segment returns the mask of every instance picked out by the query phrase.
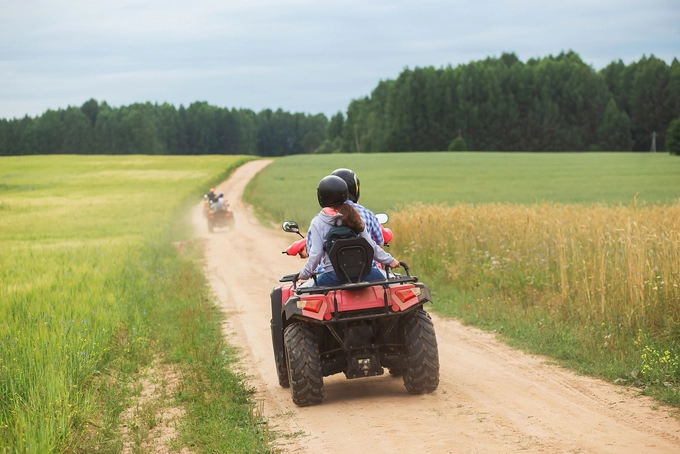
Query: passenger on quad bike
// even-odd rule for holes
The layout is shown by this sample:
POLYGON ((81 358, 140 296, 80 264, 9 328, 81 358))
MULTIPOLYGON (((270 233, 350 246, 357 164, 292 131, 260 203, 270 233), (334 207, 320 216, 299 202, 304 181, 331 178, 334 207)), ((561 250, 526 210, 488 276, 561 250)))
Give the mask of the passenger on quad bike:
MULTIPOLYGON (((348 199, 344 202, 353 206, 359 213, 367 231, 372 239, 377 245, 382 247, 385 243, 383 233, 383 229, 379 220, 373 212, 358 203, 360 195, 360 181, 357 174, 352 170, 344 168, 340 168, 333 171, 330 175, 334 175, 343 179, 346 183, 348 187, 348 199)), ((306 259, 308 255, 307 247, 299 252, 301 258, 306 259)), ((374 265, 378 263, 374 261, 374 265)))
MULTIPOLYGON (((315 274, 317 266, 321 264, 324 271, 315 278, 316 284, 320 286, 329 286, 342 284, 344 281, 338 278, 325 247, 328 235, 333 227, 343 225, 350 228, 356 235, 365 238, 373 249, 374 256, 377 261, 392 268, 399 268, 399 262, 381 248, 371 239, 357 210, 350 204, 344 203, 348 198, 348 188, 346 183, 341 177, 330 175, 321 180, 317 188, 317 197, 322 210, 311 221, 307 237, 307 244, 309 257, 304 267, 299 274, 300 280, 307 280, 315 274)), ((374 265, 370 273, 364 277, 365 281, 385 280, 385 275, 374 265)))
POLYGON ((217 209, 220 210, 224 211, 227 209, 227 205, 225 200, 224 198, 224 194, 222 193, 220 193, 218 197, 216 202, 217 204, 217 209))

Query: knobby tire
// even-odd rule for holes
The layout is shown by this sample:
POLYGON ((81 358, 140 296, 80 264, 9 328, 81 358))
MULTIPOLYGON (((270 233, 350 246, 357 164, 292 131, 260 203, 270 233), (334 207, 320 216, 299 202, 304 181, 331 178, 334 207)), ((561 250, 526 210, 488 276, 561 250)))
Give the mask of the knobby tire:
POLYGON ((433 324, 429 315, 424 310, 416 310, 407 317, 404 326, 404 335, 409 358, 409 364, 403 376, 404 385, 409 393, 416 394, 431 393, 438 387, 439 379, 439 363, 437 342, 433 324))
POLYGON ((292 399, 295 404, 302 407, 320 404, 324 396, 323 376, 318 344, 311 326, 304 323, 295 323, 286 328, 284 334, 284 343, 286 351, 288 375, 292 399))

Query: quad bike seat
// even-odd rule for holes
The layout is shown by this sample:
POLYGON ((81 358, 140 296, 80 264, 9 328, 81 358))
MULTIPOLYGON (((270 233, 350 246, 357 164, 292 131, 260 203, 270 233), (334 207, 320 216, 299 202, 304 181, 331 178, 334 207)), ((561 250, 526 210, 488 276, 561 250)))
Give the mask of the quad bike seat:
POLYGON ((370 274, 374 255, 373 249, 365 238, 357 238, 336 240, 328 254, 333 268, 340 279, 345 280, 349 283, 357 283, 370 274))

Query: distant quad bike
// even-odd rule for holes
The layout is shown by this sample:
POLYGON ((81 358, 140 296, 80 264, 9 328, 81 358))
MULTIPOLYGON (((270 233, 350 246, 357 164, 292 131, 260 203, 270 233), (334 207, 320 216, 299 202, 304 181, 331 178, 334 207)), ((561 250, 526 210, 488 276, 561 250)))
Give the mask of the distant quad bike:
MULTIPOLYGON (((279 280, 285 284, 275 287, 271 293, 271 330, 276 369, 279 383, 284 388, 290 387, 293 402, 300 407, 320 404, 324 397, 323 377, 343 372, 348 379, 383 375, 385 367, 393 376, 401 376, 407 391, 413 394, 433 393, 439 382, 439 368, 438 347, 432 320, 422 305, 432 301, 429 288, 412 276, 406 263, 400 262, 406 272, 406 276, 395 274, 386 269, 387 278, 381 281, 361 282, 362 278, 369 274, 373 259, 373 250, 364 238, 338 239, 328 253, 337 275, 346 279, 349 283, 338 286, 320 287, 296 286, 297 275, 287 275, 279 280)), ((283 222, 283 230, 301 235, 296 222, 283 222)), ((293 255, 299 251, 301 239, 284 252, 293 255)))
POLYGON ((220 208, 217 203, 210 203, 209 209, 207 213, 208 230, 211 234, 213 232, 215 227, 233 227, 234 223, 234 217, 233 212, 229 209, 228 205, 225 204, 224 208, 220 208))

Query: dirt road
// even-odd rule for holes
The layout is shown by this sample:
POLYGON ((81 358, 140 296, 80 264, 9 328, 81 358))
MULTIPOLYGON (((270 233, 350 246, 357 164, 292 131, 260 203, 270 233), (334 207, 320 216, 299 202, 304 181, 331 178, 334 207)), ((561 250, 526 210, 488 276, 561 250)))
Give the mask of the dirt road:
POLYGON ((287 452, 327 453, 332 452, 449 453, 567 452, 598 453, 680 453, 680 422, 669 415, 669 410, 624 388, 575 374, 546 363, 546 359, 521 353, 495 341, 493 335, 463 326, 455 321, 433 317, 439 345, 441 376, 439 388, 432 395, 416 396, 407 394, 401 380, 388 375, 347 381, 342 374, 325 378, 325 400, 321 406, 298 408, 291 402, 289 390, 280 388, 275 374, 269 324, 270 316, 269 293, 282 275, 300 271, 303 261, 280 254, 296 237, 281 231, 262 227, 240 199, 245 185, 268 161, 253 161, 241 167, 218 189, 224 192, 235 213, 236 224, 234 230, 220 229, 209 235, 198 205, 194 211, 195 235, 206 239, 206 273, 223 309, 229 318, 224 330, 229 342, 242 349, 243 365, 257 391, 256 398, 264 400, 266 414, 275 429, 297 435, 280 438, 278 447, 287 452))

